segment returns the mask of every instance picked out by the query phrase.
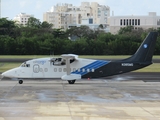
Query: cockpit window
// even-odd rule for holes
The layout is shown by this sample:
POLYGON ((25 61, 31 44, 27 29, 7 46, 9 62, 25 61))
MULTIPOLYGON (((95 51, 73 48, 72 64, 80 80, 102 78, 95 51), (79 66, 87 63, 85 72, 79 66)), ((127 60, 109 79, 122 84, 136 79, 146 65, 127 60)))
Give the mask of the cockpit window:
POLYGON ((21 64, 21 67, 30 67, 30 64, 26 64, 26 62, 25 62, 21 64))

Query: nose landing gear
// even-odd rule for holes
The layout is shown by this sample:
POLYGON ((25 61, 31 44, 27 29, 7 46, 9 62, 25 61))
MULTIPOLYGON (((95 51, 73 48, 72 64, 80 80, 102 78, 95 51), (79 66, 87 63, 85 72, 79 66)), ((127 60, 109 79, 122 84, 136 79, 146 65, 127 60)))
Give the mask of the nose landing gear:
POLYGON ((23 80, 19 80, 19 84, 23 84, 23 80))

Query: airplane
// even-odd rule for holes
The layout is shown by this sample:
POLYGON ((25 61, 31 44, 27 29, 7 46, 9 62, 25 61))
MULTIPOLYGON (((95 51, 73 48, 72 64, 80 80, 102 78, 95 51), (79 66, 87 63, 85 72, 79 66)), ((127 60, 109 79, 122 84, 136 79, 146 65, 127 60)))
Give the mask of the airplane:
POLYGON ((38 79, 61 78, 62 80, 66 80, 70 84, 74 84, 76 80, 80 80, 83 78, 89 78, 87 79, 105 77, 124 73, 143 68, 152 64, 152 57, 154 52, 156 41, 158 34, 157 32, 150 32, 144 40, 136 52, 130 57, 125 59, 119 60, 110 61, 106 60, 96 60, 90 59, 78 58, 78 55, 72 54, 62 54, 61 57, 45 58, 41 58, 29 60, 23 63, 18 67, 7 71, 2 73, 2 77, 6 77, 18 80, 19 84, 23 84, 23 79, 38 79))

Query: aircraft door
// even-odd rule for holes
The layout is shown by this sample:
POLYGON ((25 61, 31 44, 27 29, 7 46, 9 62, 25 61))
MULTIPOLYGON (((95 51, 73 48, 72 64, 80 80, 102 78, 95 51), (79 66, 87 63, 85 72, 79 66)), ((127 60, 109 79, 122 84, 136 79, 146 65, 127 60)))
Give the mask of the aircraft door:
POLYGON ((43 78, 44 76, 44 74, 43 69, 40 65, 37 64, 33 65, 33 78, 43 78))

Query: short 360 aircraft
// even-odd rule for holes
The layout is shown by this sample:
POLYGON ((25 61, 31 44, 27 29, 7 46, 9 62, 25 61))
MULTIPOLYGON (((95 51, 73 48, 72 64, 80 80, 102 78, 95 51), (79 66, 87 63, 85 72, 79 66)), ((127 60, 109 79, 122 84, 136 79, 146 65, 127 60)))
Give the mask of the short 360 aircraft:
POLYGON ((63 80, 67 80, 69 84, 74 84, 76 80, 79 80, 83 78, 96 78, 110 76, 124 73, 139 69, 147 66, 151 64, 152 64, 152 57, 154 52, 155 46, 156 41, 158 33, 156 32, 150 32, 134 55, 126 59, 113 61, 99 60, 88 59, 78 58, 78 55, 72 54, 64 54, 57 58, 42 58, 29 60, 23 63, 18 67, 7 71, 3 73, 2 74, 3 77, 7 77, 12 78, 19 80, 19 84, 23 84, 23 79, 34 78, 60 78, 63 80))

